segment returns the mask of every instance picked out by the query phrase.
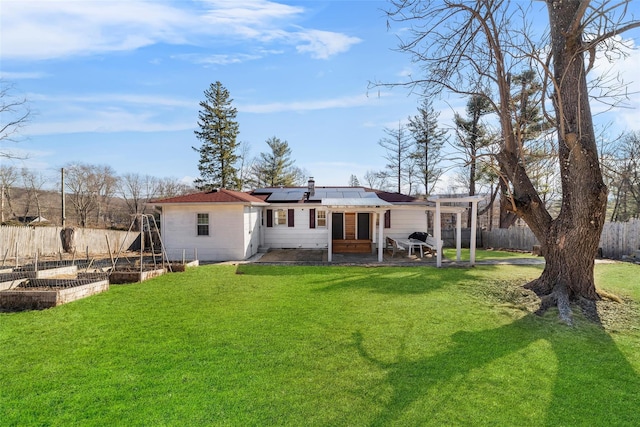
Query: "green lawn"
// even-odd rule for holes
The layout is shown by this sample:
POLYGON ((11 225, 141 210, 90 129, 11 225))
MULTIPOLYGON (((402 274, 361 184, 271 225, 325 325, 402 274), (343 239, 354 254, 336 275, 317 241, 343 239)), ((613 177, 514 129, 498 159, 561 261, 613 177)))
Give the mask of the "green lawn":
MULTIPOLYGON (((473 268, 394 267, 224 266, 211 265, 159 277, 141 284, 113 286, 108 292, 49 310, 0 314, 0 425, 104 425, 339 426, 493 425, 500 426, 637 426, 640 422, 640 329, 635 305, 634 322, 610 332, 579 318, 572 329, 561 324, 552 310, 543 317, 531 315, 496 296, 496 289, 509 281, 523 282, 540 274, 540 266, 480 266, 473 268)), ((640 302, 640 267, 627 264, 597 265, 598 286, 640 302)))
MULTIPOLYGON (((491 250, 477 249, 475 254, 476 256, 476 261, 484 261, 491 260, 496 261, 509 259, 532 258, 542 260, 544 259, 540 257, 534 256, 529 252, 515 252, 491 250)), ((455 260, 457 256, 457 252, 456 248, 445 248, 443 251, 443 255, 445 259, 455 260)), ((470 250, 462 248, 461 251, 461 261, 469 261, 470 257, 470 250)))

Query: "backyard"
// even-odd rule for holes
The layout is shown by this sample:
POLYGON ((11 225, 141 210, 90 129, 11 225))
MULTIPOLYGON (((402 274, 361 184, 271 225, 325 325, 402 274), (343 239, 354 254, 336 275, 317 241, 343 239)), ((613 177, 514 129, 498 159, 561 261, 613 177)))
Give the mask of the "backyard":
POLYGON ((568 327, 558 321, 553 310, 542 317, 530 314, 536 300, 516 286, 540 274, 540 265, 480 265, 473 268, 233 265, 208 265, 130 285, 114 286, 107 292, 45 311, 0 313, 0 425, 318 425, 380 426, 395 425, 630 425, 639 425, 640 389, 640 266, 622 263, 597 264, 597 286, 623 299, 623 303, 603 301, 604 327, 589 322, 576 313, 576 326, 568 327))

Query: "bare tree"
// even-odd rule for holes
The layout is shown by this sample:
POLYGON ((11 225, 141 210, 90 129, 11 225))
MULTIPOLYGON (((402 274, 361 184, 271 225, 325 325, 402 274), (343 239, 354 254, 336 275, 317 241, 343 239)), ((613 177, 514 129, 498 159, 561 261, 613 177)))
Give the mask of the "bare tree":
POLYGON ((309 179, 312 175, 306 168, 302 168, 295 165, 292 169, 292 186, 306 186, 309 179))
POLYGON ((119 179, 114 170, 110 166, 106 166, 96 166, 94 170, 97 195, 96 218, 97 223, 108 223, 112 222, 112 218, 106 217, 111 214, 110 209, 110 205, 117 190, 119 179))
POLYGON ((193 192, 196 189, 190 185, 185 183, 178 179, 174 178, 165 177, 158 180, 157 194, 153 197, 162 198, 168 198, 186 194, 193 192))
POLYGON ((93 165, 81 163, 72 163, 65 166, 65 185, 69 191, 67 197, 73 207, 78 218, 79 225, 85 227, 89 225, 89 219, 91 214, 96 212, 99 217, 105 199, 110 198, 113 194, 115 182, 111 179, 115 176, 111 167, 107 166, 93 165))
POLYGON ((626 133, 623 137, 618 140, 614 158, 615 164, 612 170, 612 175, 611 183, 614 205, 611 214, 611 221, 626 221, 632 218, 636 218, 640 217, 640 132, 636 131, 626 133))
POLYGON ((250 157, 251 148, 251 144, 246 141, 241 141, 239 148, 238 163, 237 168, 238 172, 239 188, 242 190, 249 190, 250 183, 250 179, 249 179, 252 168, 253 162, 250 157))
MULTIPOLYGON (((26 98, 15 95, 15 85, 12 84, 0 78, 0 141, 14 141, 22 127, 28 122, 31 112, 26 98)), ((13 157, 7 152, 0 152, 0 156, 7 157, 13 157)))
POLYGON ((403 184, 409 183, 409 176, 410 164, 413 160, 410 155, 410 150, 411 146, 410 135, 405 125, 399 122, 397 129, 385 128, 384 131, 387 136, 381 139, 378 143, 381 147, 385 149, 385 153, 384 157, 387 161, 386 168, 387 176, 394 180, 397 193, 402 193, 403 184))
POLYGON ((367 170, 364 175, 364 179, 365 185, 372 189, 385 190, 389 188, 388 176, 386 171, 379 171, 367 170))
POLYGON ((121 177, 119 190, 128 207, 130 215, 144 213, 146 205, 149 201, 159 195, 161 186, 161 182, 157 178, 147 175, 142 175, 135 173, 128 173, 121 177))
POLYGON ((459 94, 485 96, 492 104, 499 118, 501 133, 500 150, 495 154, 500 170, 500 179, 508 184, 507 197, 514 213, 525 220, 539 241, 546 263, 541 276, 526 285, 542 298, 539 313, 554 305, 558 307, 561 320, 572 323, 570 304, 577 301, 587 313, 596 313, 594 301, 599 298, 594 282, 593 267, 606 212, 607 192, 600 167, 589 99, 588 73, 592 67, 597 52, 620 52, 620 46, 614 37, 639 26, 640 22, 627 18, 627 10, 630 0, 546 0, 550 30, 546 38, 534 39, 529 30, 531 11, 523 8, 519 3, 501 0, 392 0, 388 19, 412 24, 410 34, 399 47, 423 67, 425 78, 408 83, 426 86, 430 93, 449 91, 459 94), (551 99, 555 115, 547 115, 557 132, 557 160, 560 170, 562 202, 559 214, 554 218, 545 205, 529 174, 521 141, 517 139, 512 118, 513 105, 511 77, 527 69, 535 70, 541 77, 544 93, 551 99))
POLYGON ((0 199, 0 210, 1 222, 4 223, 6 219, 5 214, 5 204, 8 209, 9 216, 15 217, 15 214, 12 203, 12 188, 15 184, 18 178, 18 172, 14 166, 0 165, 0 184, 1 188, 0 199))
POLYGON ((42 175, 26 168, 22 168, 20 175, 24 192, 23 216, 27 217, 30 213, 32 201, 36 203, 36 208, 37 216, 42 216, 42 208, 39 196, 43 186, 46 182, 42 175))

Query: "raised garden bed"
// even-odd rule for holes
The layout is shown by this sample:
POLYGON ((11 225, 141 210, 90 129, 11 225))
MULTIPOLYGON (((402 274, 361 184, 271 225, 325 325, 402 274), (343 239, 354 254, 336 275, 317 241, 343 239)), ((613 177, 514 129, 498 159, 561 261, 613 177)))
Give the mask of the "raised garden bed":
POLYGON ((60 276, 75 276, 77 274, 78 268, 76 265, 69 265, 67 266, 62 266, 50 268, 40 268, 36 270, 32 268, 24 268, 14 269, 13 273, 9 274, 20 274, 27 278, 39 279, 54 278, 60 276))
POLYGON ((109 282, 112 284, 122 284, 142 282, 151 278, 159 276, 165 273, 167 269, 159 268, 139 271, 140 269, 130 268, 132 269, 116 269, 109 274, 109 282))
POLYGON ((26 279, 20 284, 12 289, 0 291, 0 309, 14 311, 40 309, 50 308, 109 290, 109 281, 102 275, 100 279, 96 278, 72 279, 26 279))

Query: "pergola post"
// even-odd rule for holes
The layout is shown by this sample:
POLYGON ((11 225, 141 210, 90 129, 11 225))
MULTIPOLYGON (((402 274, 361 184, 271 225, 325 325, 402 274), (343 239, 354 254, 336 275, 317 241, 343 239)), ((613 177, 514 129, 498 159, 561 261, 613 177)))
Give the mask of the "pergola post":
POLYGON ((384 243, 383 240, 383 227, 381 214, 380 210, 376 212, 377 217, 375 219, 377 220, 373 223, 378 225, 378 262, 383 262, 384 243))
POLYGON ((436 255, 437 259, 436 263, 437 267, 441 267, 442 263, 442 253, 441 230, 441 210, 440 201, 436 199, 436 206, 434 222, 434 232, 436 241, 437 251, 436 255))
POLYGON ((462 227, 461 226, 461 212, 457 212, 456 215, 456 250, 457 248, 456 255, 456 259, 459 263, 461 260, 461 244, 462 240, 461 231, 462 227))
POLYGON ((477 219, 478 199, 472 201, 471 224, 470 249, 470 264, 472 267, 475 263, 476 239, 477 219))
POLYGON ((328 238, 327 251, 328 249, 327 260, 328 262, 332 262, 332 211, 328 209, 327 214, 327 232, 328 238))
MULTIPOLYGON (((441 250, 441 214, 443 210, 441 203, 462 203, 471 202, 471 216, 470 263, 472 267, 475 263, 476 238, 478 202, 482 199, 482 196, 454 197, 442 197, 435 196, 428 199, 430 201, 435 202, 434 235, 438 243, 437 262, 437 267, 441 267, 441 261, 442 257, 441 250)), ((461 210, 456 210, 456 230, 457 234, 456 238, 457 260, 461 261, 461 210)), ((451 207, 444 206, 444 212, 451 212, 451 207)))

